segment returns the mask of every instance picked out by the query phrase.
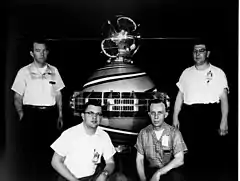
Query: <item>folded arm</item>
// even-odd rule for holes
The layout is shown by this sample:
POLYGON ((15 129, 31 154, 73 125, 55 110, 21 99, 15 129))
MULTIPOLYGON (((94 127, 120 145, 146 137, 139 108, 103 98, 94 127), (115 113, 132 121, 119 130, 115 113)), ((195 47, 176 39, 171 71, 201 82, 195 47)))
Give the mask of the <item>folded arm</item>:
POLYGON ((146 177, 144 167, 144 155, 143 155, 138 152, 137 153, 136 162, 137 170, 139 177, 141 181, 146 181, 146 177))
POLYGON ((64 163, 65 157, 60 156, 60 155, 55 152, 52 159, 51 164, 54 169, 62 176, 69 181, 78 181, 78 180, 69 170, 64 163))
POLYGON ((161 175, 165 174, 174 168, 176 168, 184 164, 184 155, 183 151, 181 151, 179 152, 174 155, 174 159, 169 162, 169 163, 157 171, 160 172, 160 176, 161 175))

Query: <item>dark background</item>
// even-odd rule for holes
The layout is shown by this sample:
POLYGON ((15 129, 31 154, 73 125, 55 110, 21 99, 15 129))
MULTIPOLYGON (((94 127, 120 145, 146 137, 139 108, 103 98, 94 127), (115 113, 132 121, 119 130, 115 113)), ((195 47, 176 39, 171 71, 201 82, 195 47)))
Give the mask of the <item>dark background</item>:
MULTIPOLYGON (((4 87, 2 95, 3 104, 0 135, 0 180, 16 180, 15 175, 17 171, 17 153, 16 149, 19 125, 13 103, 13 94, 10 89, 16 74, 19 68, 31 62, 27 40, 34 35, 44 35, 55 40, 50 43, 49 63, 57 66, 66 86, 63 92, 65 107, 73 90, 79 90, 94 70, 105 65, 107 57, 100 53, 100 40, 94 40, 100 38, 101 26, 106 19, 112 18, 119 13, 130 17, 140 25, 141 36, 146 38, 161 37, 170 39, 156 40, 142 40, 140 49, 134 57, 134 63, 148 73, 159 89, 168 92, 173 106, 177 92, 176 83, 182 71, 187 67, 192 65, 192 47, 194 39, 204 37, 211 43, 211 63, 223 69, 227 76, 230 89, 229 100, 230 107, 228 144, 223 146, 229 147, 229 152, 222 158, 231 160, 230 165, 236 174, 238 155, 238 61, 238 1, 208 0, 197 1, 189 0, 147 0, 143 1, 131 0, 70 0, 66 1, 60 0, 45 1, 41 0, 11 0, 6 3, 2 24, 2 64, 2 83, 4 87)), ((64 120, 67 125, 72 125, 71 120, 64 120)))

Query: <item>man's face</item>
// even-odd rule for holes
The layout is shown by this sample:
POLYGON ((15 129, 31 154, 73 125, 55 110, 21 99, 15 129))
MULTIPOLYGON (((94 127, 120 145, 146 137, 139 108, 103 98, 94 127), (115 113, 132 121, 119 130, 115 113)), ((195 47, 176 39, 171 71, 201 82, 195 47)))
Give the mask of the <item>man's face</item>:
POLYGON ((194 46, 193 55, 194 60, 196 65, 202 65, 207 62, 207 59, 210 53, 210 52, 206 50, 206 46, 202 44, 198 45, 196 45, 194 46))
POLYGON ((86 125, 87 126, 91 128, 97 128, 101 121, 102 117, 102 108, 99 106, 89 105, 85 111, 86 112, 82 113, 82 118, 86 125))
POLYGON ((30 55, 35 59, 33 60, 40 64, 44 64, 46 62, 48 54, 48 51, 45 44, 35 43, 33 45, 33 51, 30 52, 30 55))
POLYGON ((150 108, 150 112, 148 113, 150 117, 152 123, 155 128, 160 128, 161 126, 164 121, 164 120, 167 116, 168 115, 165 109, 165 105, 162 103, 157 103, 155 104, 151 104, 150 108))

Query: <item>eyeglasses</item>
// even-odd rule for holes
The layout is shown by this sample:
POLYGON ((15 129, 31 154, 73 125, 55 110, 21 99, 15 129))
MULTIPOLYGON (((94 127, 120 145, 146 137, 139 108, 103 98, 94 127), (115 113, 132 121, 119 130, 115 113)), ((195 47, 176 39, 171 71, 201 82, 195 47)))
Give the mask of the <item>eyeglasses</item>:
POLYGON ((204 48, 200 48, 202 49, 194 49, 193 52, 195 54, 199 53, 203 53, 207 50, 204 48))
POLYGON ((85 114, 89 115, 87 116, 95 117, 96 116, 97 117, 101 117, 102 115, 102 113, 95 113, 91 111, 89 112, 85 112, 85 114))
POLYGON ((162 112, 156 112, 158 113, 154 112, 150 112, 150 115, 154 117, 157 116, 159 116, 163 114, 162 112))

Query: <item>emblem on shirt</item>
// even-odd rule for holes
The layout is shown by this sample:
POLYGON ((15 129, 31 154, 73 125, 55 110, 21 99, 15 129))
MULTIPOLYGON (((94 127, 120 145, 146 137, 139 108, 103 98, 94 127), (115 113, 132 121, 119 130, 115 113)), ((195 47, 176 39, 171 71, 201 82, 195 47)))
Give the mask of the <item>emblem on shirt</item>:
POLYGON ((92 160, 94 164, 98 164, 99 158, 100 158, 100 154, 95 150, 97 149, 94 149, 93 158, 92 160))
POLYGON ((162 146, 168 147, 169 145, 169 136, 167 135, 163 135, 162 140, 162 146))
POLYGON ((207 75, 206 78, 208 84, 212 79, 213 75, 211 70, 207 72, 207 75))

